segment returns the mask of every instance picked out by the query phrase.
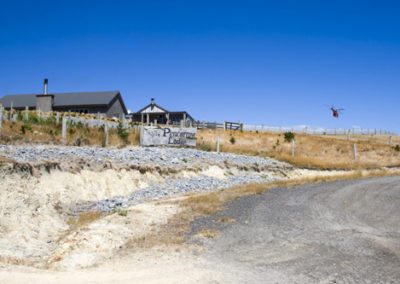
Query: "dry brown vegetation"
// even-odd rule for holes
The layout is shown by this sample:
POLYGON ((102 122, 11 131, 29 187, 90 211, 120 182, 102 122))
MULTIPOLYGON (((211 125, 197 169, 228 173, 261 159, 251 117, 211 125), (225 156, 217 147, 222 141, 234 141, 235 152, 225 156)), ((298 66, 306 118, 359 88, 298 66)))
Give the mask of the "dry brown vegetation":
MULTIPOLYGON (((0 143, 7 144, 24 144, 28 143, 47 144, 62 144, 74 146, 83 146, 87 145, 100 146, 104 146, 105 140, 104 128, 93 128, 87 127, 81 124, 73 125, 68 128, 67 137, 67 141, 63 142, 61 134, 61 124, 57 125, 53 122, 45 123, 28 123, 20 121, 14 122, 7 121, 3 123, 0 133, 0 143)), ((109 129, 109 145, 119 147, 127 145, 139 145, 139 133, 133 129, 129 130, 129 134, 126 140, 120 137, 116 129, 109 129)))
POLYGON ((205 238, 212 239, 216 237, 217 237, 218 233, 216 230, 210 229, 204 229, 199 232, 198 233, 197 235, 205 238))
MULTIPOLYGON (((221 151, 241 154, 262 156, 275 158, 279 160, 288 162, 296 166, 313 169, 367 169, 383 167, 395 167, 400 166, 400 136, 372 135, 336 136, 295 134, 296 147, 294 157, 291 151, 291 143, 285 142, 283 133, 267 133, 214 130, 199 130, 198 137, 198 148, 207 151, 216 151, 216 139, 220 136, 221 146, 221 151), (357 160, 353 156, 353 146, 356 142, 357 146, 357 160)), ((23 121, 13 122, 8 121, 4 122, 0 134, 0 143, 9 144, 36 143, 41 144, 63 144, 61 137, 61 125, 56 125, 54 119, 48 122, 21 122, 23 121)), ((90 128, 80 124, 69 126, 66 145, 83 146, 88 145, 105 146, 105 134, 103 128, 90 128)), ((109 145, 119 147, 139 144, 139 132, 133 129, 129 131, 127 139, 121 137, 116 129, 109 129, 109 145)))
POLYGON ((221 151, 234 153, 272 157, 282 161, 286 161, 297 166, 301 167, 317 169, 363 169, 385 167, 393 167, 400 166, 400 152, 395 150, 395 145, 400 145, 400 136, 393 136, 391 139, 391 145, 389 145, 389 136, 380 135, 366 136, 333 136, 317 135, 295 134, 295 138, 296 144, 294 157, 292 157, 291 144, 284 141, 284 134, 274 133, 266 133, 213 130, 201 130, 198 134, 198 146, 200 149, 216 151, 217 137, 220 137, 221 145, 221 151), (357 160, 354 160, 353 151, 353 145, 357 143, 357 160))
POLYGON ((67 223, 70 227, 71 230, 75 230, 79 228, 83 227, 99 219, 104 215, 100 212, 94 211, 96 212, 88 212, 82 213, 78 216, 74 218, 70 218, 67 223))

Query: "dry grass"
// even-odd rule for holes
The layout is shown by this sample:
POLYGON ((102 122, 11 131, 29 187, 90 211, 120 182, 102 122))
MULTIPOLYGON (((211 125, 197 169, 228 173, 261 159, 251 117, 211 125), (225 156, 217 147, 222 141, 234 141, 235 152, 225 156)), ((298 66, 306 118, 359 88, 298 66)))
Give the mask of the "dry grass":
POLYGON ((70 227, 70 230, 75 230, 79 228, 83 227, 99 219, 104 215, 100 212, 94 211, 96 212, 89 212, 81 213, 78 217, 74 218, 70 218, 67 222, 70 227))
MULTIPOLYGON (((57 125, 54 123, 46 123, 40 124, 19 122, 13 122, 5 121, 0 133, 0 143, 7 144, 26 144, 30 143, 45 144, 63 144, 61 133, 61 125, 57 125)), ((81 125, 75 125, 68 128, 66 145, 77 146, 93 145, 94 146, 104 146, 105 140, 104 130, 101 128, 91 128, 81 125)), ((109 129, 109 145, 111 146, 122 147, 128 145, 139 145, 139 132, 132 130, 130 130, 128 138, 126 141, 122 139, 119 136, 116 129, 109 129)))
POLYGON ((389 145, 389 136, 350 136, 348 141, 348 136, 333 136, 296 134, 296 147, 295 156, 292 157, 290 143, 285 143, 283 134, 212 130, 201 130, 198 134, 198 149, 215 151, 217 137, 221 138, 221 151, 241 154, 265 156, 288 162, 296 166, 315 169, 341 169, 345 170, 368 169, 383 167, 389 167, 400 166, 400 152, 394 150, 393 146, 400 143, 400 136, 393 136, 391 140, 392 145, 389 145), (358 151, 358 158, 355 162, 353 155, 353 146, 356 142, 358 151), (231 143, 233 136, 235 143, 231 143))
POLYGON ((176 214, 168 220, 167 224, 163 225, 152 233, 142 237, 133 239, 126 244, 126 249, 149 249, 155 247, 161 246, 172 247, 177 247, 185 243, 185 237, 190 228, 190 225, 193 220, 193 216, 187 211, 176 214))
POLYGON ((0 165, 6 163, 10 163, 14 161, 6 157, 0 156, 0 165))
POLYGON ((226 216, 221 216, 223 217, 219 217, 217 221, 221 223, 227 223, 229 224, 236 223, 236 220, 230 217, 226 216))
POLYGON ((210 229, 204 229, 200 231, 196 234, 199 236, 204 237, 202 238, 212 239, 216 237, 217 237, 218 233, 216 230, 210 229))

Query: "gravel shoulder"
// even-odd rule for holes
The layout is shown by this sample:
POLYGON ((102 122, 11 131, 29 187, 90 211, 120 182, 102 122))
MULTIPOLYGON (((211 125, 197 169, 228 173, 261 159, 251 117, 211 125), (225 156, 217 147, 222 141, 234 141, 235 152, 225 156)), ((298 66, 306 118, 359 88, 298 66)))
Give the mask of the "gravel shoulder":
POLYGON ((204 268, 214 269, 227 275, 234 274, 236 283, 398 283, 400 276, 400 177, 381 178, 352 181, 344 181, 270 190, 261 195, 240 198, 228 205, 227 209, 210 218, 200 218, 193 225, 193 229, 190 241, 205 246, 207 251, 202 257, 204 268), (217 232, 215 239, 202 237, 197 233, 206 229, 217 232), (221 217, 229 218, 235 222, 220 223, 221 217))

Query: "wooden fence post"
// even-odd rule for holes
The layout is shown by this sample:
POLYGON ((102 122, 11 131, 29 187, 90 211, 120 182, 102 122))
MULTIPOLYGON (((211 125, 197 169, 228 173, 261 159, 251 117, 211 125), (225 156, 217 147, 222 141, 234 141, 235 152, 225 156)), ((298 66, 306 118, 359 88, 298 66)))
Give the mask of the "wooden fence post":
POLYGON ((168 113, 166 113, 166 125, 169 125, 170 123, 170 114, 168 113))
POLYGON ((3 114, 3 108, 1 104, 0 107, 0 134, 2 129, 3 114))
POLYGON ((62 121, 62 141, 65 145, 67 142, 67 117, 65 116, 63 116, 62 121))
POLYGON ((220 153, 220 138, 218 135, 216 143, 217 148, 216 146, 217 150, 217 153, 220 153))
POLYGON ((29 108, 27 105, 25 108, 24 116, 24 120, 27 121, 29 120, 29 108))
POLYGON ((109 128, 107 120, 104 125, 104 132, 105 136, 104 140, 105 138, 104 146, 107 147, 109 143, 109 128))
POLYGON ((296 156, 295 155, 295 148, 296 146, 294 138, 291 142, 291 147, 292 157, 296 156))
POLYGON ((60 119, 60 113, 58 112, 56 112, 56 125, 59 125, 60 119))
POLYGON ((355 162, 357 159, 357 145, 358 144, 354 143, 353 148, 353 155, 355 162))

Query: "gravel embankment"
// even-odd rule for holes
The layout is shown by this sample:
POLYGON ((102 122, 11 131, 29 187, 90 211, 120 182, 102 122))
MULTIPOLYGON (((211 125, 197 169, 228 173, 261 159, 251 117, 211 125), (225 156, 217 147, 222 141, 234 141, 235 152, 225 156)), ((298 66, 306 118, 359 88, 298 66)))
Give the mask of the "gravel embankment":
POLYGON ((132 190, 130 194, 122 196, 115 196, 111 198, 102 200, 95 200, 88 202, 77 202, 69 206, 72 214, 88 211, 100 211, 105 212, 122 207, 128 207, 146 201, 181 195, 193 192, 205 192, 245 184, 267 182, 279 179, 285 178, 287 173, 293 170, 292 166, 272 159, 224 153, 207 152, 191 149, 163 148, 151 148, 131 147, 122 149, 108 148, 81 147, 45 146, 16 146, 0 145, 0 155, 21 163, 28 163, 33 165, 48 162, 55 162, 59 164, 61 169, 67 169, 74 165, 79 164, 85 168, 98 171, 103 169, 105 164, 111 164, 114 169, 135 167, 135 169, 142 167, 144 168, 173 169, 174 176, 165 171, 162 182, 149 182, 147 187, 137 190, 132 190), (188 170, 193 172, 194 168, 194 174, 187 176, 178 174, 188 170))
POLYGON ((52 146, 22 146, 0 145, 0 155, 14 160, 20 162, 37 163, 51 161, 56 161, 62 163, 68 163, 73 162, 79 159, 84 159, 87 163, 92 164, 107 162, 111 162, 115 164, 130 165, 147 165, 163 167, 173 167, 186 168, 190 166, 221 165, 225 163, 235 166, 264 166, 291 167, 287 164, 271 159, 224 153, 207 152, 191 149, 167 148, 154 148, 130 147, 122 149, 93 147, 74 147, 52 146))

